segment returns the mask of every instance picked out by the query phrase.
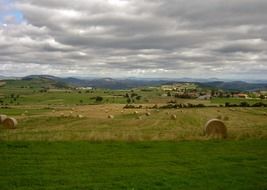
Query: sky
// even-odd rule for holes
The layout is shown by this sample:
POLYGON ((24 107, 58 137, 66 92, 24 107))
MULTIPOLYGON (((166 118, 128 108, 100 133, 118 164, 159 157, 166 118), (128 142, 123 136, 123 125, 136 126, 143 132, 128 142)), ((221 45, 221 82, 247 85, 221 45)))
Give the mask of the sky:
POLYGON ((73 1, 63 0, 0 0, 0 75, 9 76, 24 76, 34 74, 46 74, 60 76, 103 77, 178 78, 186 77, 197 78, 256 79, 267 79, 267 0, 261 0, 129 0, 77 0, 73 1))

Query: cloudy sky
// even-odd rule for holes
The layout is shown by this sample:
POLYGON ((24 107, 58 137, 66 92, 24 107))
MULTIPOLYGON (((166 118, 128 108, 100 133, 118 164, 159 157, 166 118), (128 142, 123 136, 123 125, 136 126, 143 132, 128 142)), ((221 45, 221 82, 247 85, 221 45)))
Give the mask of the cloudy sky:
POLYGON ((183 77, 206 78, 212 77, 236 79, 267 79, 267 0, 261 0, 115 0, 0 0, 0 75, 24 76, 30 74, 48 74, 60 76, 75 76, 124 77, 169 77, 178 78, 183 77))

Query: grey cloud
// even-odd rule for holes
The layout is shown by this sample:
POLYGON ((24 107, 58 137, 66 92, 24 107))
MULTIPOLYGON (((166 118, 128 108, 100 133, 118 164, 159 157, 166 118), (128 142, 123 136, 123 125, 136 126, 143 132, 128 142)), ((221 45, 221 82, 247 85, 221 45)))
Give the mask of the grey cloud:
POLYGON ((224 53, 228 53, 245 52, 261 52, 266 50, 267 44, 266 42, 260 39, 248 39, 246 40, 241 40, 225 43, 220 47, 216 50, 224 53))
POLYGON ((24 17, 24 21, 17 23, 12 22, 12 17, 6 17, 5 23, 0 26, 0 74, 11 72, 24 75, 23 68, 31 68, 28 73, 35 74, 47 72, 57 75, 81 75, 118 76, 117 72, 122 76, 144 76, 192 77, 199 76, 234 77, 245 76, 266 77, 267 63, 267 26, 266 22, 267 18, 266 8, 267 4, 266 0, 236 0, 232 1, 218 0, 170 0, 166 1, 160 0, 151 1, 147 0, 80 0, 74 1, 56 0, 14 0, 14 4, 0 5, 0 10, 9 9, 20 10, 24 17), (44 70, 39 72, 38 67, 44 70))

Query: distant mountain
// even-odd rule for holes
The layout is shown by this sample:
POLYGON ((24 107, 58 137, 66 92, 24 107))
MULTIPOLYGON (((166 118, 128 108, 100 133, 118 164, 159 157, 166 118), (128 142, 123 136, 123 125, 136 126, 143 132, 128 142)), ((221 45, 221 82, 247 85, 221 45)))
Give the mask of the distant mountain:
POLYGON ((130 77, 126 79, 134 80, 151 81, 165 81, 182 82, 193 82, 191 83, 200 82, 206 82, 221 81, 221 79, 215 78, 209 78, 205 79, 197 78, 185 78, 187 77, 181 78, 142 78, 130 77))
POLYGON ((56 81, 61 79, 61 78, 50 75, 28 75, 30 76, 23 77, 22 80, 28 80, 41 79, 39 80, 43 79, 48 80, 52 80, 56 81))
POLYGON ((66 85, 74 87, 92 87, 97 88, 116 89, 129 89, 138 87, 149 86, 157 86, 166 83, 166 81, 148 81, 144 80, 120 79, 107 78, 91 79, 80 79, 72 77, 64 78, 57 77, 49 75, 32 75, 24 77, 23 76, 22 80, 28 80, 26 81, 33 80, 37 80, 50 81, 48 82, 54 81, 55 85, 60 86, 66 86, 66 85))
POLYGON ((251 83, 262 84, 266 84, 267 82, 267 80, 249 80, 245 82, 251 83))
POLYGON ((0 80, 4 80, 13 79, 20 79, 20 77, 18 77, 6 76, 0 75, 0 80))
POLYGON ((64 79, 64 83, 65 82, 75 86, 88 86, 96 88, 116 89, 129 89, 138 87, 149 86, 157 86, 166 83, 166 81, 151 81, 127 79, 120 79, 104 78, 88 80, 84 80, 72 78, 71 78, 64 79))
POLYGON ((32 81, 36 83, 37 82, 43 84, 43 86, 48 87, 66 88, 68 88, 70 87, 68 83, 64 82, 65 81, 61 78, 49 75, 31 75, 24 77, 20 80, 25 81, 32 81))
POLYGON ((240 91, 252 91, 263 90, 267 90, 267 83, 249 83, 241 81, 226 82, 222 81, 217 81, 213 82, 199 83, 200 86, 205 87, 221 89, 225 90, 240 91))
POLYGON ((69 87, 89 87, 111 89, 128 89, 140 87, 151 86, 158 86, 166 84, 173 84, 179 82, 188 82, 195 83, 204 88, 213 88, 226 90, 237 91, 248 91, 263 90, 267 90, 267 83, 251 83, 240 81, 220 81, 216 78, 202 79, 182 78, 178 79, 163 79, 165 78, 157 79, 148 79, 150 78, 143 79, 133 78, 119 79, 107 78, 87 79, 73 78, 75 77, 62 78, 49 75, 31 75, 22 78, 22 80, 37 80, 50 83, 51 85, 64 88, 69 87))
POLYGON ((88 86, 89 84, 88 85, 88 80, 86 79, 81 79, 70 77, 66 78, 61 78, 60 81, 64 82, 72 86, 88 86))
POLYGON ((175 79, 175 81, 180 82, 187 82, 196 83, 198 82, 203 83, 207 82, 220 81, 220 79, 214 78, 201 79, 199 78, 200 79, 196 78, 178 78, 180 79, 175 79))

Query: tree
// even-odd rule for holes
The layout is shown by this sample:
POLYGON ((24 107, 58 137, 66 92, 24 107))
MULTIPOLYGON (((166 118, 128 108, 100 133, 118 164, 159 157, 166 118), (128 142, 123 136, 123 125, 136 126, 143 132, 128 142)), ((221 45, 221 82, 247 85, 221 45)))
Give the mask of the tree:
POLYGON ((129 97, 127 100, 128 105, 130 102, 131 104, 131 99, 129 97))
POLYGON ((139 96, 136 97, 136 100, 140 100, 141 98, 140 94, 139 96))
POLYGON ((265 99, 265 97, 262 93, 260 96, 260 99, 265 99))
POLYGON ((211 92, 211 96, 214 97, 215 95, 215 90, 212 90, 211 92))
POLYGON ((103 97, 99 96, 96 97, 96 102, 102 102, 103 101, 103 97))

